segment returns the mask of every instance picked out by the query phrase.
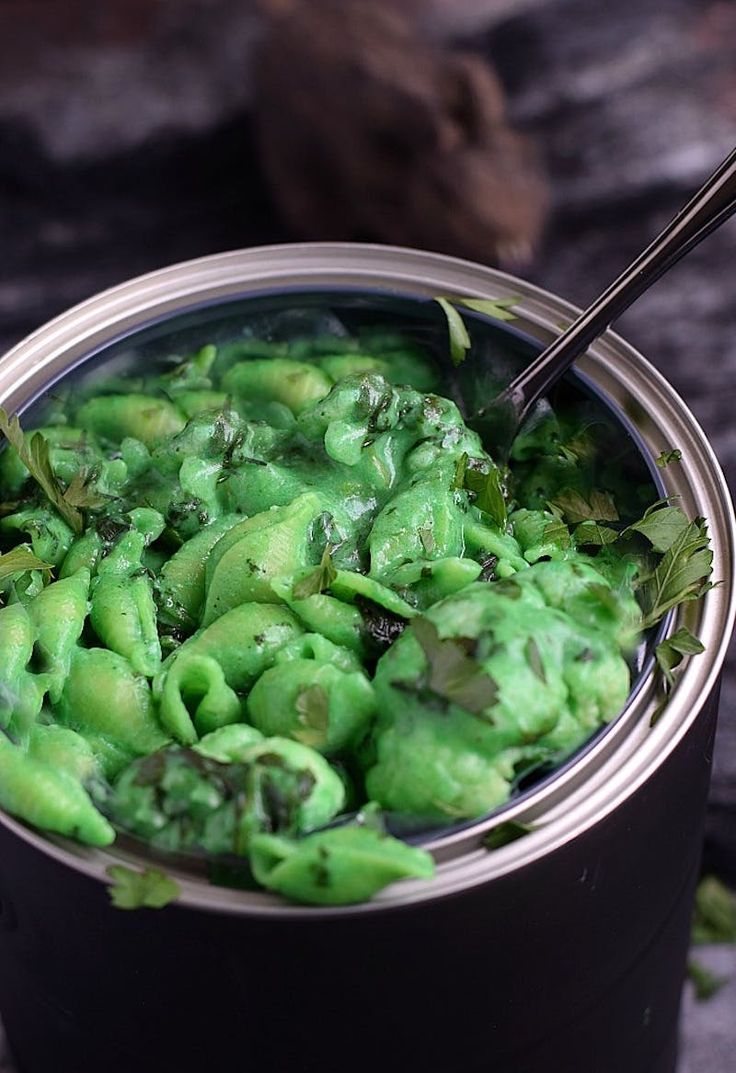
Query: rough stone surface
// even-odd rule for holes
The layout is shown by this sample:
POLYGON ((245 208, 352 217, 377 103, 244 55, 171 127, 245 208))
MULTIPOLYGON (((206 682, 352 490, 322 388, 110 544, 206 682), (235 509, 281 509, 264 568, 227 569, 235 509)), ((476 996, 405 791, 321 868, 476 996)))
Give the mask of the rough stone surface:
MULTIPOLYGON (((69 0, 59 25, 44 23, 54 5, 37 0, 7 0, 0 15, 0 40, 14 32, 18 46, 0 71, 0 216, 4 254, 0 268, 0 350, 64 308, 117 281, 174 261, 232 247, 288 239, 290 233, 277 221, 255 157, 246 113, 250 91, 247 61, 257 28, 252 5, 216 0, 109 1, 90 24, 80 13, 85 0, 69 0), (39 44, 38 28, 48 30, 46 46, 39 44)), ((529 273, 531 279, 583 305, 642 247, 736 141, 736 6, 721 0, 523 0, 433 1, 434 22, 445 29, 474 29, 465 43, 492 58, 508 92, 512 119, 540 145, 555 198, 551 225, 529 273)), ((618 329, 663 371, 692 407, 712 441, 733 489, 736 478, 736 308, 733 266, 736 261, 736 222, 731 222, 668 275, 621 320, 618 329)), ((736 1036, 736 948, 698 950, 698 959, 729 981, 709 1003, 696 1003, 687 987, 683 1010, 683 1048, 679 1073, 723 1073, 732 1068, 736 1036)), ((706 862, 736 882, 736 652, 726 669, 706 847, 706 862)), ((11 1070, 0 1058, 0 1073, 11 1070)))

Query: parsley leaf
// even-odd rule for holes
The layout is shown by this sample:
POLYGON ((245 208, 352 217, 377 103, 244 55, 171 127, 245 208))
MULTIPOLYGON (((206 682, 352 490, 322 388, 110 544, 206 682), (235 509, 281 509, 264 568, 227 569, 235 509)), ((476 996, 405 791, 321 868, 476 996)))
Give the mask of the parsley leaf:
POLYGON ((687 977, 693 984, 696 1001, 706 1001, 713 997, 723 986, 727 982, 726 978, 717 976, 695 959, 688 959, 686 972, 687 977))
POLYGON ((674 683, 674 677, 672 672, 681 662, 684 656, 702 653, 705 649, 700 640, 685 626, 681 626, 677 631, 656 646, 655 651, 657 662, 663 673, 667 682, 671 687, 674 683))
POLYGON ((300 691, 296 700, 296 707, 300 729, 294 733, 294 737, 300 742, 313 748, 319 748, 325 745, 329 726, 329 699, 326 692, 320 685, 315 683, 300 691))
POLYGON ((507 520, 507 508, 501 481, 500 470, 491 463, 488 473, 476 466, 481 460, 471 460, 465 451, 457 461, 452 489, 464 489, 475 494, 474 505, 487 514, 499 528, 504 528, 507 520))
POLYGON ((10 419, 4 409, 0 408, 0 430, 52 505, 74 532, 81 535, 83 528, 83 517, 77 508, 65 499, 63 490, 52 470, 48 442, 39 432, 35 432, 28 444, 16 415, 10 419))
POLYGON ((706 876, 700 881, 696 893, 691 937, 693 944, 736 943, 736 896, 716 876, 706 876))
POLYGON ((667 501, 659 501, 649 507, 641 519, 627 527, 621 535, 627 535, 632 532, 638 532, 647 538, 655 550, 661 552, 666 552, 685 531, 690 524, 688 518, 680 508, 667 505, 667 501))
POLYGON ((643 610, 642 629, 646 629, 659 621, 669 609, 683 602, 699 598, 709 587, 707 579, 711 572, 712 557, 706 525, 704 519, 698 518, 686 526, 674 540, 653 572, 643 579, 639 588, 640 603, 643 610))
POLYGON ((619 534, 617 531, 609 527, 603 526, 592 520, 587 520, 578 525, 573 535, 576 546, 604 546, 613 542, 618 538, 619 534))
POLYGON ((450 354, 453 365, 458 366, 464 361, 471 344, 470 338, 461 316, 450 302, 444 298, 438 297, 434 300, 440 305, 444 312, 447 320, 450 345, 450 354))
POLYGON ((498 849, 523 837, 535 829, 533 825, 511 820, 502 823, 492 828, 484 837, 482 841, 483 846, 490 850, 498 849))
POLYGON ((26 546, 21 545, 4 554, 0 554, 0 580, 18 574, 31 570, 38 570, 49 571, 53 569, 52 564, 47 563, 35 556, 26 546))
POLYGON ((561 458, 570 463, 577 466, 583 464, 592 462, 597 452, 596 442, 592 435, 590 430, 602 422, 590 421, 576 432, 571 438, 558 444, 558 450, 561 458))
POLYGON ((464 452, 457 461, 451 489, 454 490, 462 490, 465 486, 465 475, 469 459, 467 452, 464 452))
POLYGON ((476 662, 468 653, 467 646, 474 643, 461 638, 441 639, 434 624, 426 618, 413 619, 411 628, 423 651, 428 664, 429 674, 429 688, 437 695, 464 708, 473 715, 481 716, 489 708, 495 704, 497 693, 496 683, 476 662))
POLYGON ((114 906, 119 909, 154 908, 162 908, 178 897, 181 892, 178 884, 166 874, 156 869, 150 869, 140 872, 122 865, 113 865, 107 868, 107 874, 114 881, 109 889, 109 894, 114 906))
POLYGON ((329 545, 324 551, 319 565, 315 570, 293 586, 292 595, 295 600, 305 599, 310 596, 320 594, 330 587, 337 577, 337 572, 333 564, 329 545))
POLYGON ((555 499, 551 501, 551 506, 561 513, 571 523, 575 523, 587 521, 617 521, 619 517, 614 501, 609 492, 593 490, 587 499, 578 491, 571 489, 565 489, 558 494, 555 499))
POLYGON ((507 516, 506 503, 502 489, 499 471, 496 467, 492 467, 487 474, 469 467, 465 474, 465 488, 476 493, 475 505, 490 516, 499 528, 503 528, 506 524, 507 516))
POLYGON ((552 544, 557 546, 562 550, 567 550, 570 546, 571 539, 569 530, 562 520, 559 515, 555 514, 554 519, 546 524, 542 534, 542 538, 541 542, 542 546, 552 544))
POLYGON ((76 474, 63 494, 63 500, 72 507, 79 508, 97 508, 105 505, 107 498, 96 491, 94 485, 94 475, 84 468, 76 474))
POLYGON ((681 461, 683 456, 681 449, 663 450, 656 459, 656 465, 660 468, 665 468, 672 463, 681 461))

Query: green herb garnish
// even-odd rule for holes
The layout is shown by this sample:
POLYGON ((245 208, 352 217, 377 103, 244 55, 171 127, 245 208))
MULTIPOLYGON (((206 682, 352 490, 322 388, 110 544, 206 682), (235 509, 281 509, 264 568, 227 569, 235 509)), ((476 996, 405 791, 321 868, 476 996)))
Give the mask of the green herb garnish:
POLYGON ((487 514, 499 528, 504 528, 507 520, 507 510, 499 469, 493 465, 487 473, 473 466, 467 453, 463 452, 457 463, 452 486, 455 490, 464 489, 474 494, 474 505, 487 514))
POLYGON ((181 893, 179 885, 166 874, 156 869, 150 869, 140 872, 123 865, 113 865, 107 868, 107 875, 114 881, 109 889, 110 899, 116 908, 128 910, 146 907, 151 908, 162 908, 177 898, 181 893))
POLYGON ((456 367, 464 361, 471 344, 471 341, 462 317, 450 302, 444 298, 439 297, 435 299, 444 311, 448 325, 451 360, 456 367))
POLYGON ((313 748, 319 748, 326 743, 329 726, 329 698, 324 689, 318 684, 313 684, 303 689, 298 695, 296 701, 296 707, 300 729, 293 734, 300 742, 313 748))
POLYGON ((716 876, 706 876, 700 881, 696 893, 691 937, 694 944, 736 943, 736 895, 731 891, 716 876))
POLYGON ((28 471, 33 480, 37 483, 54 508, 75 533, 81 534, 84 527, 83 517, 73 499, 79 499, 83 482, 75 486, 71 501, 66 494, 74 485, 73 481, 65 493, 51 467, 49 445, 41 433, 35 432, 28 443, 22 430, 17 416, 9 418, 5 410, 0 407, 0 429, 28 471))
POLYGON ((542 545, 553 544, 557 546, 562 550, 566 550, 570 547, 571 539, 569 530, 562 520, 559 515, 555 515, 554 520, 549 522, 545 527, 542 534, 542 545))
POLYGON ((587 499, 578 491, 571 489, 564 489, 551 502, 551 506, 556 509, 571 523, 577 523, 587 521, 616 521, 620 518, 613 499, 610 493, 598 490, 593 490, 587 499))
POLYGON ((697 518, 685 526, 666 551, 656 568, 639 585, 640 603, 643 610, 642 629, 646 629, 659 621, 669 609, 687 601, 697 599, 711 587, 707 580, 711 572, 712 559, 705 519, 697 518))
POLYGON ((33 570, 51 571, 53 568, 52 564, 47 563, 36 556, 25 546, 21 545, 0 556, 0 580, 18 574, 33 570))
POLYGON ((465 474, 467 469, 469 458, 468 453, 464 452, 457 461, 454 474, 453 481, 451 486, 452 490, 463 490, 465 487, 465 474))
POLYGON ((594 521, 589 520, 579 523, 573 535, 576 546, 604 546, 612 543, 619 538, 619 533, 615 530, 609 527, 601 525, 594 521))
POLYGON ((655 649, 657 662, 670 688, 674 683, 674 677, 672 672, 681 662, 684 656, 702 653, 705 649, 701 641, 685 626, 681 626, 675 633, 658 644, 655 649))
POLYGON ((674 448, 676 449, 663 450, 656 459, 656 465, 660 468, 665 468, 672 463, 682 461, 682 450, 674 448))
POLYGON ((632 532, 638 532, 647 538, 655 550, 661 552, 666 552, 685 531, 690 524, 688 519, 680 508, 669 506, 666 500, 660 500, 647 509, 641 519, 627 527, 621 535, 625 536, 632 532))
POLYGON ((468 647, 475 643, 458 637, 441 640, 434 624, 426 618, 413 619, 411 628, 423 651, 428 664, 429 676, 428 684, 431 691, 448 701, 459 705, 478 717, 495 704, 498 690, 495 682, 468 653, 468 647))
POLYGON ((294 586, 292 592, 293 598, 297 600, 305 599, 310 596, 320 594, 330 587, 337 577, 337 572, 333 564, 329 545, 324 551, 318 567, 294 586))
POLYGON ((63 498, 71 507, 80 508, 97 508, 105 505, 107 498, 96 491, 93 483, 94 475, 85 469, 81 469, 74 477, 65 491, 63 498))

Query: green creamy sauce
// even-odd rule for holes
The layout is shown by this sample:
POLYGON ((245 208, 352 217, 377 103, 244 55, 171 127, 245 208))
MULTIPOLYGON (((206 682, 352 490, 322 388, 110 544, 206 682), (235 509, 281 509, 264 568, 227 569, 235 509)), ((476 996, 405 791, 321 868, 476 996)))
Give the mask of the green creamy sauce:
POLYGON ((617 477, 597 486, 595 429, 567 428, 548 411, 517 441, 510 467, 497 467, 452 401, 438 394, 436 372, 414 345, 384 335, 373 348, 343 338, 206 347, 162 374, 70 392, 59 420, 42 429, 53 479, 72 507, 59 512, 13 449, 0 455, 0 547, 6 554, 21 546, 53 569, 0 570, 0 725, 0 806, 41 828, 97 845, 110 845, 121 829, 161 850, 236 855, 248 859, 252 881, 298 901, 325 905, 361 901, 396 879, 432 875, 431 856, 387 834, 380 812, 398 813, 417 827, 478 817, 505 801, 524 772, 561 761, 622 709, 630 687, 629 663, 642 617, 632 590, 639 569, 619 534, 617 477))

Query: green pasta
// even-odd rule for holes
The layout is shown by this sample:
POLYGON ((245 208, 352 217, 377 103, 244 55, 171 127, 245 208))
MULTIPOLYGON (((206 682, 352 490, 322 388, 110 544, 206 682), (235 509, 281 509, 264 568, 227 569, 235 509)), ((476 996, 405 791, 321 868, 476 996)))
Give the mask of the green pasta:
MULTIPOLYGON (((659 615, 651 578, 688 522, 672 506, 631 526, 647 503, 608 463, 583 417, 555 416, 546 406, 517 438, 508 467, 490 457, 454 402, 437 393, 441 374, 417 345, 391 332, 370 331, 358 337, 321 336, 278 343, 252 338, 202 349, 136 377, 102 379, 72 394, 35 441, 7 426, 16 446, 0 452, 0 551, 7 566, 0 576, 0 806, 39 828, 103 847, 123 831, 164 852, 247 857, 254 884, 299 902, 333 906, 364 900, 396 880, 427 881, 434 871, 431 855, 392 836, 398 818, 420 828, 479 817, 508 799, 526 773, 558 764, 620 710, 630 689, 630 665, 643 619, 636 595, 644 592, 648 625, 659 615), (28 444, 34 442, 50 468, 37 480, 28 444)), ((710 565, 707 543, 697 549, 700 576, 688 580, 690 597, 706 580, 710 565)))

